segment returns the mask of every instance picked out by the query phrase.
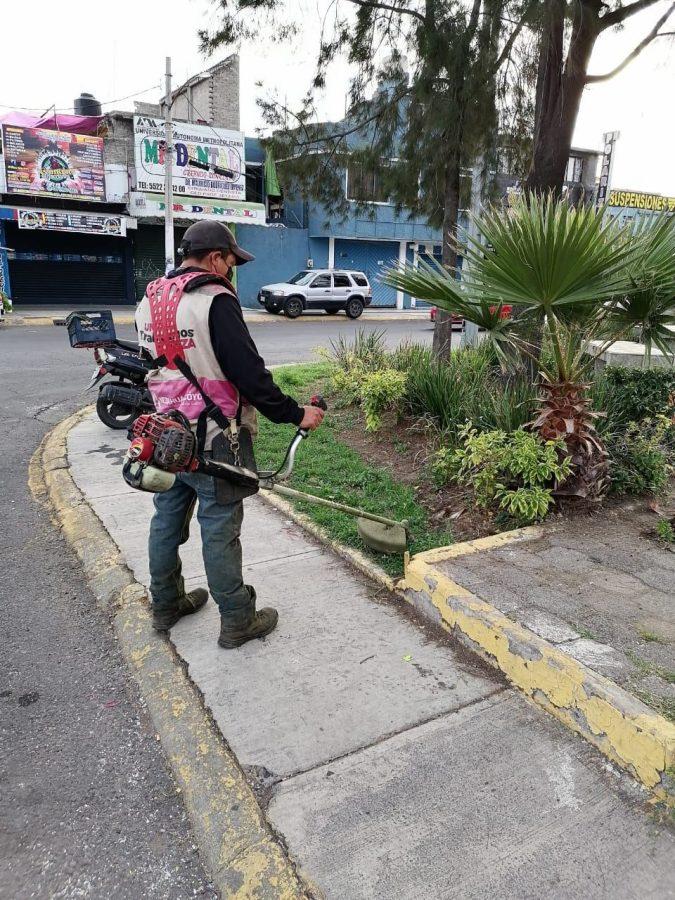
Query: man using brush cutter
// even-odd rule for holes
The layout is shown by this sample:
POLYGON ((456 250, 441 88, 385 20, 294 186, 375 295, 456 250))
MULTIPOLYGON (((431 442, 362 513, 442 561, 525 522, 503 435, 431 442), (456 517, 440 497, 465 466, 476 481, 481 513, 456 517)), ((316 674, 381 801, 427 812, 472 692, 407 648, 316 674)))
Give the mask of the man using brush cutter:
POLYGON ((178 547, 187 540, 189 523, 196 504, 201 531, 204 563, 210 592, 219 607, 221 619, 219 646, 233 648, 270 633, 277 624, 278 612, 270 606, 257 611, 255 589, 243 582, 240 537, 244 499, 258 490, 244 474, 237 484, 236 474, 256 471, 251 440, 256 430, 256 409, 276 424, 289 423, 310 431, 321 424, 325 412, 317 406, 300 406, 275 385, 247 329, 231 278, 232 268, 255 258, 238 245, 231 230, 221 223, 203 220, 188 227, 179 250, 184 260, 179 268, 150 284, 135 316, 141 346, 158 364, 147 382, 157 411, 189 422, 196 435, 198 449, 205 462, 227 464, 236 476, 234 481, 215 478, 203 471, 179 471, 171 487, 155 495, 149 542, 149 560, 154 628, 166 633, 182 616, 195 612, 206 604, 208 592, 201 587, 186 594, 178 547))

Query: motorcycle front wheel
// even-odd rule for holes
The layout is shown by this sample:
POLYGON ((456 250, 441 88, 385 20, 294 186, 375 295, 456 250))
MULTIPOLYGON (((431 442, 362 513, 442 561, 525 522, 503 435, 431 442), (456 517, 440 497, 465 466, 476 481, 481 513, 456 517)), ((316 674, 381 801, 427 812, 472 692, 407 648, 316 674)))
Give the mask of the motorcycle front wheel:
POLYGON ((96 412, 102 422, 108 427, 112 429, 119 430, 128 429, 133 423, 140 413, 140 409, 131 409, 127 406, 106 400, 100 393, 96 405, 96 412))

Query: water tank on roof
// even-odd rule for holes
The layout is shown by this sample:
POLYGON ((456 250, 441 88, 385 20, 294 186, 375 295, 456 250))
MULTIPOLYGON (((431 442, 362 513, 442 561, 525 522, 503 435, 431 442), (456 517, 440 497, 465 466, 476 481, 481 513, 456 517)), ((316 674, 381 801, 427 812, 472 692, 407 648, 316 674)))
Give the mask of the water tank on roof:
POLYGON ((100 116, 102 111, 100 102, 90 93, 83 92, 80 96, 74 100, 74 110, 76 115, 89 116, 100 116))

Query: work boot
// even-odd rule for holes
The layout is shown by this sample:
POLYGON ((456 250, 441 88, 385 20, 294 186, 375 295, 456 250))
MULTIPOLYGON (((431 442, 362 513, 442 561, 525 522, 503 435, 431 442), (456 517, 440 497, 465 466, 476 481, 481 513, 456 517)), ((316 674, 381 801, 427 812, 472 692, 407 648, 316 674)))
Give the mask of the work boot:
POLYGON ((153 606, 152 626, 157 632, 166 632, 171 628, 184 616, 192 614, 202 608, 208 600, 208 591, 203 588, 198 588, 181 597, 170 606, 166 606, 158 609, 153 606))
POLYGON ((252 610, 251 617, 246 625, 236 625, 221 615, 221 629, 218 644, 225 649, 234 649, 253 639, 263 638, 274 630, 278 621, 278 611, 270 607, 255 611, 256 595, 255 589, 251 585, 246 585, 252 600, 252 610))

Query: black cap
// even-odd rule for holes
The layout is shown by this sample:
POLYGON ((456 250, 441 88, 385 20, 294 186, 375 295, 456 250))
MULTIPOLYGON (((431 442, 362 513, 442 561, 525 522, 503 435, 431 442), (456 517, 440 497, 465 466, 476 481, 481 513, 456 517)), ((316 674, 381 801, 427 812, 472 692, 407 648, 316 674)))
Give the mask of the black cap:
POLYGON ((241 265, 255 258, 252 254, 242 249, 237 243, 233 232, 223 223, 210 220, 201 220, 191 225, 186 231, 179 247, 181 255, 185 258, 197 251, 226 250, 231 252, 237 257, 237 265, 241 265))

